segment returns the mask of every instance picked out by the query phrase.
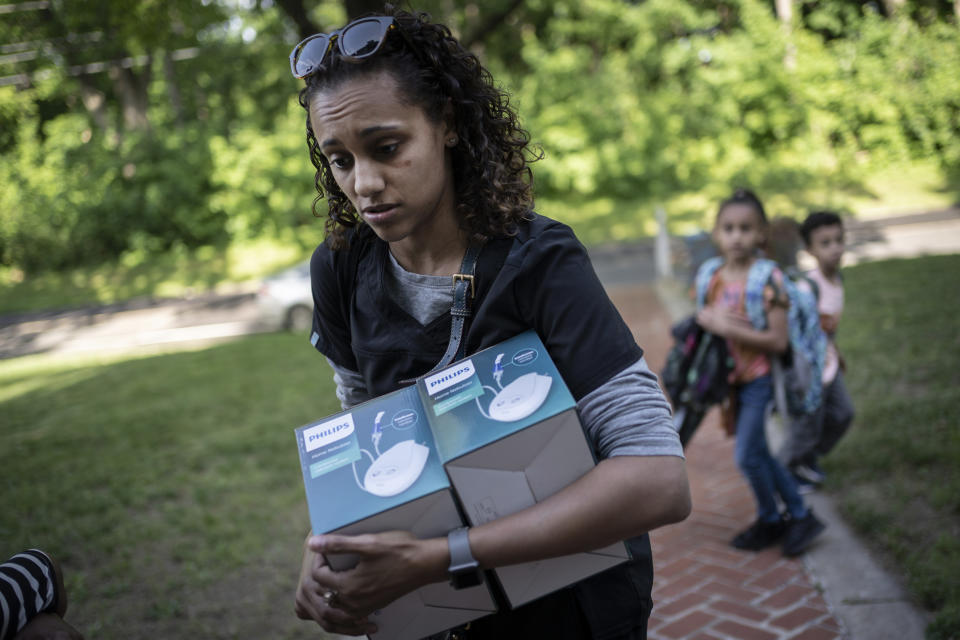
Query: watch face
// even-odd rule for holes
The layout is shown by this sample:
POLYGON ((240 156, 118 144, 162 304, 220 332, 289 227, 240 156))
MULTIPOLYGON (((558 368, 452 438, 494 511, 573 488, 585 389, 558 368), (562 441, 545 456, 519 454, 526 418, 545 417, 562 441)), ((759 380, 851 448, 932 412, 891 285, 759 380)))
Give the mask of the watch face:
POLYGON ((450 584, 455 589, 460 589, 478 586, 483 583, 483 578, 479 569, 473 569, 463 570, 451 574, 450 584))

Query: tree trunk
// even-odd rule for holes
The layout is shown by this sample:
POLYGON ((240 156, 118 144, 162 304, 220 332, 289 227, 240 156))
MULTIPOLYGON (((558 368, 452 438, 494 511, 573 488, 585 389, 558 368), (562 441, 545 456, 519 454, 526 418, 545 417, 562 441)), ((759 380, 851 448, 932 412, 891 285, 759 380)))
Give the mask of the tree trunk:
POLYGON ((342 0, 348 16, 348 21, 369 13, 381 13, 384 8, 384 0, 342 0))
POLYGON ((776 0, 775 3, 777 16, 781 24, 785 40, 784 67, 790 71, 796 68, 796 48, 793 42, 793 0, 776 0))
POLYGON ((82 75, 78 79, 80 85, 82 102, 93 120, 96 127, 102 131, 106 131, 108 124, 106 110, 106 100, 104 94, 97 89, 88 81, 82 75))
MULTIPOLYGON (((124 127, 128 129, 137 129, 149 127, 147 115, 148 103, 148 88, 151 76, 151 60, 149 56, 143 73, 139 75, 129 68, 134 64, 122 47, 109 52, 115 56, 108 74, 113 82, 115 91, 121 105, 124 127)), ((50 6, 38 13, 50 26, 53 33, 64 34, 59 38, 54 38, 51 42, 64 59, 68 66, 82 66, 81 60, 73 43, 69 37, 69 30, 50 6)), ((96 125, 105 127, 106 122, 104 101, 101 94, 93 84, 80 75, 81 97, 96 125)))
POLYGON ((277 3, 281 8, 294 23, 296 25, 300 38, 302 39, 322 31, 312 21, 309 16, 302 0, 277 0, 277 3))
POLYGON ((147 91, 151 74, 151 65, 149 61, 143 73, 139 76, 129 68, 115 63, 109 72, 109 77, 113 80, 115 89, 120 100, 123 118, 124 128, 130 130, 144 129, 150 127, 147 115, 148 103, 147 91))
POLYGON ((165 51, 163 57, 163 68, 165 83, 173 112, 175 121, 178 127, 182 127, 184 123, 183 103, 176 77, 173 60, 170 51, 165 51))
POLYGON ((462 43, 465 48, 471 48, 476 42, 481 42, 507 19, 511 13, 523 4, 523 0, 513 0, 504 9, 499 12, 488 15, 484 22, 471 31, 467 37, 463 38, 462 43))
POLYGON ((885 12, 888 17, 892 17, 896 15, 902 8, 905 4, 905 0, 883 0, 883 4, 885 12))
POLYGON ((792 25, 793 13, 793 0, 776 0, 775 4, 777 16, 781 23, 788 26, 792 25))

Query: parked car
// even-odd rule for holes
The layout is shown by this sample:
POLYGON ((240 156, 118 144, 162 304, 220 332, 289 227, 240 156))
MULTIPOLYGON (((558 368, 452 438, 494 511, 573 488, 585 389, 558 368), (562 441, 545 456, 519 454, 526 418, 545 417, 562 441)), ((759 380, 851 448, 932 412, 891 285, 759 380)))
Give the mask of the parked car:
POLYGON ((309 331, 312 325, 313 305, 310 282, 310 269, 309 260, 264 279, 255 297, 259 308, 260 321, 266 328, 277 329, 284 329, 297 332, 309 331))

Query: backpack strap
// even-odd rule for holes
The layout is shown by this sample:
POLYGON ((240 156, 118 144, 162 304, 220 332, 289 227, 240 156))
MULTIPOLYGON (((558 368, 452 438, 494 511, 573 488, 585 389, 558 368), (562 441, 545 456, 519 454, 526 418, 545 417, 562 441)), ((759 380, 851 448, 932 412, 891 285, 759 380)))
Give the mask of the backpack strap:
POLYGON ((745 309, 752 326, 760 331, 767 328, 767 318, 764 300, 764 290, 772 278, 773 271, 778 267, 774 261, 767 259, 758 259, 751 265, 747 278, 745 296, 745 309))
MULTIPOLYGON (((766 311, 764 303, 764 289, 771 279, 773 272, 777 265, 774 261, 767 259, 758 259, 751 265, 747 278, 745 296, 745 310, 752 325, 756 328, 761 330, 766 329, 767 325, 766 311)), ((711 280, 723 263, 723 257, 713 257, 704 262, 697 272, 695 282, 698 310, 706 304, 706 298, 711 280)))
POLYGON ((820 295, 820 287, 816 280, 811 277, 809 272, 802 271, 794 267, 785 270, 785 275, 796 284, 804 283, 809 289, 815 300, 819 301, 820 295))
POLYGON ((695 279, 695 283, 696 301, 697 309, 702 309, 706 303, 706 298, 711 280, 717 271, 723 264, 723 258, 719 256, 714 256, 702 263, 697 272, 695 279))
POLYGON ((452 276, 453 289, 454 293, 452 306, 450 312, 452 317, 451 328, 451 333, 446 352, 439 362, 431 371, 435 371, 446 366, 455 359, 461 359, 464 355, 464 342, 465 326, 471 317, 472 309, 472 302, 475 296, 475 268, 483 245, 479 243, 469 243, 463 259, 459 272, 452 276))
MULTIPOLYGON (((475 294, 475 271, 483 244, 471 242, 467 248, 458 273, 452 275, 453 295, 453 300, 450 312, 451 316, 451 331, 446 351, 439 361, 426 375, 436 371, 446 366, 456 359, 464 358, 466 327, 472 315, 472 305, 475 294)), ((416 377, 411 379, 401 380, 400 384, 409 384, 416 381, 416 377)))

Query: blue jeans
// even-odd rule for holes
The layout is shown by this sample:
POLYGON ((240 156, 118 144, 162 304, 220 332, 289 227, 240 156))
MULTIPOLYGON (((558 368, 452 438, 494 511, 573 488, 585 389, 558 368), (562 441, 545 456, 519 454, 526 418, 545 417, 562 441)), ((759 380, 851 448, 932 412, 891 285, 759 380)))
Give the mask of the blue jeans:
POLYGON ((767 442, 764 428, 766 407, 773 397, 771 377, 767 375, 737 387, 737 408, 735 454, 736 463, 747 480, 754 494, 757 505, 758 519, 764 522, 776 522, 780 517, 776 499, 778 493, 791 517, 798 519, 807 516, 807 511, 793 476, 771 455, 767 442))

